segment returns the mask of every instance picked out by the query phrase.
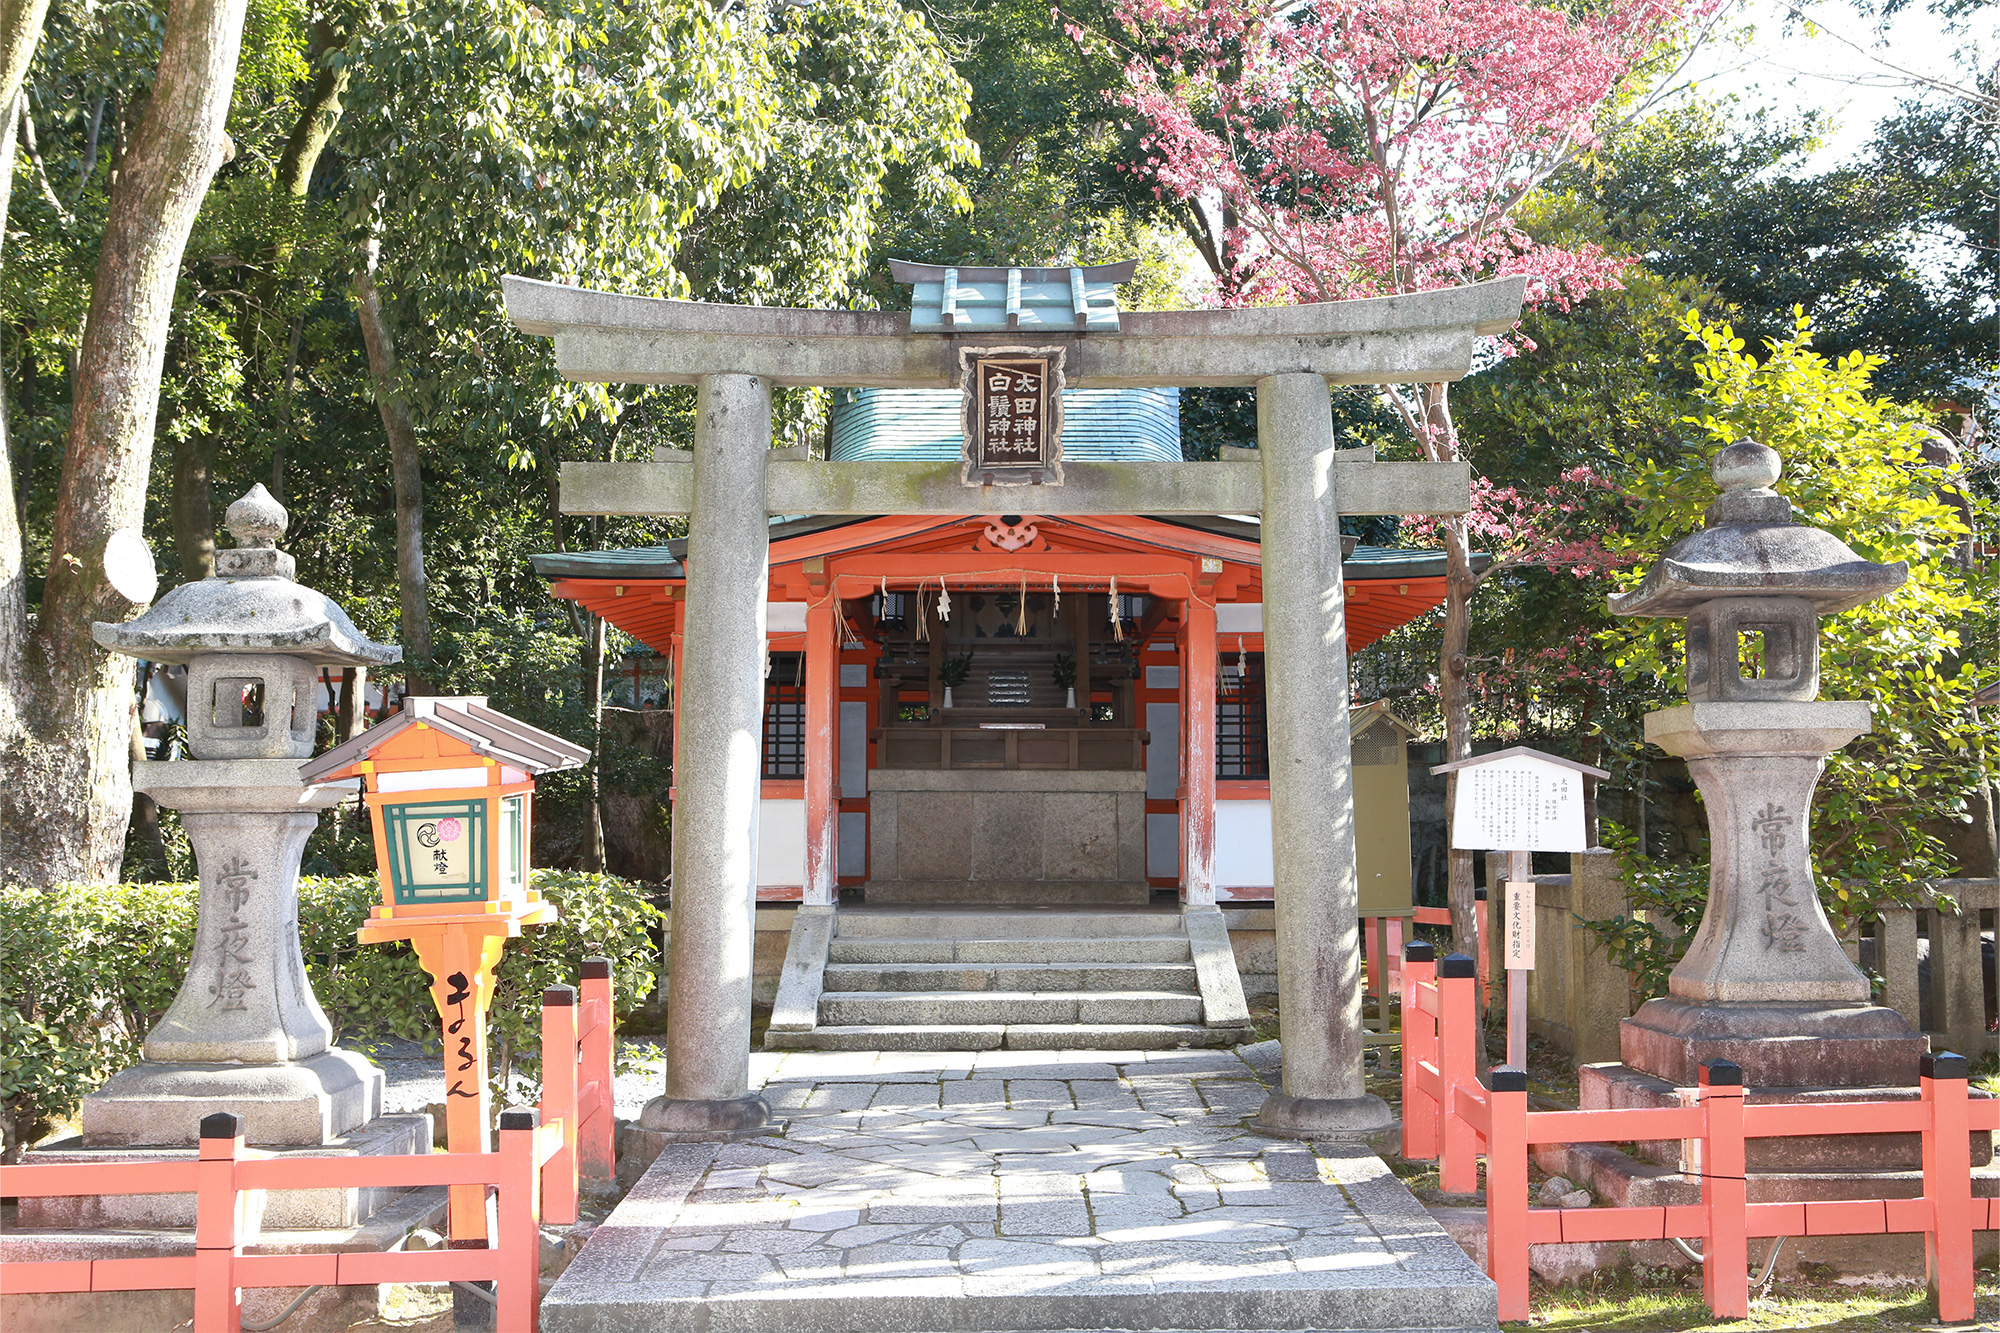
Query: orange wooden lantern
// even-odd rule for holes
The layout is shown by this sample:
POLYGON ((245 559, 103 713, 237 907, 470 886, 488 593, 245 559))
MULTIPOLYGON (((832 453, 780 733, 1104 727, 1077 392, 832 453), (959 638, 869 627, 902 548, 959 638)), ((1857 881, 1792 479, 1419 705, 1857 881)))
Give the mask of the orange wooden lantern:
MULTIPOLYGON (((383 899, 357 934, 363 944, 407 939, 433 980, 432 993, 444 1030, 447 1146, 453 1152, 488 1152, 491 1111, 487 1074, 486 1021, 496 967, 506 939, 520 934, 523 926, 555 920, 555 907, 541 900, 528 883, 534 776, 581 765, 589 751, 488 708, 484 697, 405 699, 402 712, 312 761, 300 771, 307 783, 361 777, 370 811, 383 899)), ((485 1238, 484 1190, 476 1185, 451 1189, 451 1234, 454 1242, 485 1238)))

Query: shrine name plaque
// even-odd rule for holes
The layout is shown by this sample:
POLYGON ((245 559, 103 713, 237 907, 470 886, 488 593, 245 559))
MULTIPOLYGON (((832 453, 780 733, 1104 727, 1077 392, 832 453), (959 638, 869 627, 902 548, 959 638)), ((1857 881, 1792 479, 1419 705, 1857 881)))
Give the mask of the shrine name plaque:
POLYGON ((964 447, 960 480, 968 486, 1062 484, 1061 445, 1065 348, 1005 348, 960 349, 964 412, 964 447))

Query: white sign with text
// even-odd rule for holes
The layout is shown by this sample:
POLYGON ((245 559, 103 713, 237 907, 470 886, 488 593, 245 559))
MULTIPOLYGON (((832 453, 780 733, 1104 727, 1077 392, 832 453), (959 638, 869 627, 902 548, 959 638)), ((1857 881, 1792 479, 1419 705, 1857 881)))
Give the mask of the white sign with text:
POLYGON ((1510 881, 1505 882, 1505 910, 1504 965, 1506 970, 1532 970, 1535 966, 1535 905, 1536 885, 1534 881, 1510 881))
POLYGON ((1519 754, 1459 769, 1451 846, 1465 850, 1576 852, 1585 851, 1583 774, 1572 768, 1519 754))

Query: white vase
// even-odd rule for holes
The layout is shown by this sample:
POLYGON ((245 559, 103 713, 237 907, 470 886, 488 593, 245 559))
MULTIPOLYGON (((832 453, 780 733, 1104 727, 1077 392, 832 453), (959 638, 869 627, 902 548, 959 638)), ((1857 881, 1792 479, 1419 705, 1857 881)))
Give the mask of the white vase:
POLYGON ((1075 691, 1074 687, 1068 687, 1066 691, 1066 708, 1073 711, 1077 707, 1075 691))
POLYGON ((952 687, 948 686, 944 688, 943 699, 943 707, 950 710, 954 707, 952 687))

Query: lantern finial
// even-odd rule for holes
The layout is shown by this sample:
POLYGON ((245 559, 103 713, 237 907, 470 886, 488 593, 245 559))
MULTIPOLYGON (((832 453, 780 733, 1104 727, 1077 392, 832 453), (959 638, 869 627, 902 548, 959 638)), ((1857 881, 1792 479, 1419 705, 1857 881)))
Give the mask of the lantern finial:
POLYGON ((240 547, 272 549, 288 529, 288 513, 261 483, 257 483, 242 497, 229 506, 225 514, 225 525, 240 547))

